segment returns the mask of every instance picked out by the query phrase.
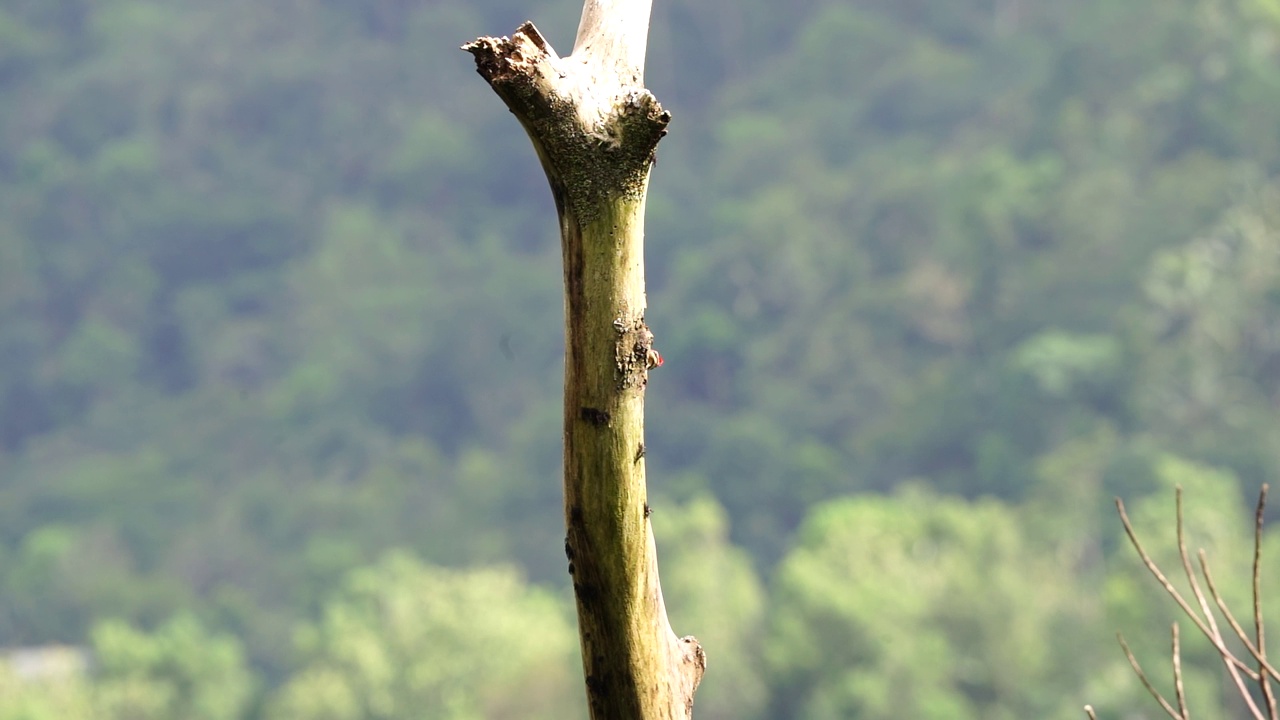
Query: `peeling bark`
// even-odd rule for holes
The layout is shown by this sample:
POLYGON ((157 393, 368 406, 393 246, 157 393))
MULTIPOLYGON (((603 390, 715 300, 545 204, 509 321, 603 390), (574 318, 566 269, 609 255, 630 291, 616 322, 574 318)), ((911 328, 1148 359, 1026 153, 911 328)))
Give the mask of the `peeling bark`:
POLYGON ((592 720, 670 720, 691 718, 694 693, 705 669, 705 654, 695 637, 678 638, 670 628, 661 592, 647 499, 643 437, 644 392, 657 355, 644 317, 643 218, 648 180, 658 142, 671 117, 643 86, 643 66, 651 0, 586 0, 573 54, 561 59, 531 23, 524 23, 510 38, 482 37, 462 47, 475 56, 477 68, 528 132, 548 179, 559 215, 563 256, 566 310, 564 449, 565 548, 576 597, 586 685, 592 720))

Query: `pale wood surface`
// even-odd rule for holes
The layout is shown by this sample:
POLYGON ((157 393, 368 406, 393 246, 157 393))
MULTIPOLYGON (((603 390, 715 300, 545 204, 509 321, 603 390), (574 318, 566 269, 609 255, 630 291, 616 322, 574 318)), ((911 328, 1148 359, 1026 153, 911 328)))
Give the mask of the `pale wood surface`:
POLYGON ((671 117, 641 85, 650 0, 586 0, 573 54, 561 59, 531 23, 525 23, 509 38, 481 38, 463 47, 476 57, 477 68, 525 128, 545 170, 559 213, 564 266, 566 325, 564 445, 565 549, 576 595, 586 686, 593 720, 683 720, 692 717, 693 695, 705 669, 705 654, 694 637, 678 638, 670 627, 662 596, 647 499, 643 437, 644 397, 654 339, 646 325, 643 250, 645 196, 654 153, 671 117))

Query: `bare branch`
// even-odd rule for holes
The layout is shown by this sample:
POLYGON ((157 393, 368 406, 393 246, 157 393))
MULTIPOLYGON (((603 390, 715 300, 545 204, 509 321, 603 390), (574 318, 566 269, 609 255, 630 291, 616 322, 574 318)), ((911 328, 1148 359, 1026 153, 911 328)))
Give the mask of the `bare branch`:
POLYGON ((1206 636, 1210 635, 1208 628, 1204 626, 1195 612, 1150 557, 1138 539, 1128 516, 1122 499, 1116 498, 1115 502, 1123 526, 1130 541, 1144 564, 1164 589, 1193 621, 1206 636))
MULTIPOLYGON (((1192 568, 1186 546, 1183 516, 1182 489, 1180 485, 1175 489, 1176 507, 1176 539, 1179 556, 1191 590, 1199 605, 1208 628, 1208 636, 1225 660, 1229 657, 1234 660, 1239 669, 1249 670, 1244 664, 1234 657, 1232 653, 1227 652, 1217 622, 1192 568)), ((1200 626, 1203 631, 1205 626, 1200 626)))
POLYGON ((1278 720, 1277 705, 1268 677, 1268 673, 1276 676, 1266 659, 1265 625, 1262 613, 1260 572, 1265 503, 1269 487, 1265 482, 1261 487, 1255 511, 1253 568, 1252 579, 1252 594, 1255 628, 1256 648, 1251 648, 1258 662, 1258 684, 1267 709, 1269 720, 1278 720))
MULTIPOLYGON (((1276 672, 1260 653, 1258 649, 1230 610, 1218 589, 1214 580, 1205 552, 1202 548, 1198 553, 1201 570, 1210 594, 1218 608, 1252 656, 1260 663, 1264 672, 1272 674, 1276 672)), ((1246 666, 1241 669, 1254 681, 1261 680, 1260 674, 1246 666)))
POLYGON ((1090 705, 1084 705, 1084 711, 1090 720, 1097 720, 1097 716, 1092 706, 1090 705))
MULTIPOLYGON (((1246 665, 1226 646, 1213 613, 1192 569, 1186 547, 1183 519, 1181 486, 1176 491, 1176 537, 1179 555, 1193 593, 1204 615, 1203 619, 1192 608, 1149 556, 1138 539, 1121 500, 1117 498, 1116 503, 1125 531, 1138 554, 1150 572, 1214 647, 1236 686, 1239 695, 1255 720, 1275 720, 1269 684, 1264 685, 1263 693, 1268 702, 1269 716, 1264 717, 1241 676, 1241 671, 1254 681, 1267 684, 1267 674, 1272 672, 1261 651, 1254 648, 1218 593, 1203 552, 1199 552, 1201 568, 1216 604, 1259 663, 1262 671, 1255 671, 1246 665)), ((1122 638, 1120 642, 1135 671, 1149 691, 1155 694, 1122 638)), ((1180 668, 1175 625, 1175 683, 1180 675, 1180 668)), ((1255 589, 1255 621, 1260 620, 1259 599, 1255 589)), ((1255 532, 1255 576, 1260 545, 1255 532)), ((1162 697, 1156 697, 1168 713, 1172 708, 1162 697)))
POLYGON ((1182 718, 1190 718, 1187 708, 1181 668, 1179 626, 1175 621, 1171 626, 1172 645, 1171 650, 1173 677, 1176 697, 1182 718))
POLYGON ((1189 720, 1185 714, 1181 714, 1156 690, 1147 677, 1121 633, 1117 633, 1117 638, 1132 668, 1146 689, 1173 720, 1189 720))
MULTIPOLYGON (((1252 674, 1252 670, 1243 664, 1222 642, 1220 633, 1210 629, 1151 558, 1137 537, 1122 500, 1117 498, 1115 502, 1125 531, 1137 553, 1144 564, 1168 594, 1192 621, 1205 637, 1208 638, 1225 662, 1246 672, 1252 674)), ((1179 537, 1181 537, 1181 514, 1179 509, 1179 537)), ((1178 494, 1178 506, 1180 509, 1180 488, 1178 494)))
POLYGON ((1213 613, 1192 569, 1186 546, 1183 518, 1182 488, 1178 485, 1175 490, 1176 504, 1176 531, 1179 556, 1191 588, 1204 614, 1204 618, 1212 634, 1209 637, 1237 688, 1239 694, 1257 720, 1264 720, 1262 715, 1239 672, 1243 671, 1252 679, 1258 679, 1257 674, 1236 657, 1226 646, 1213 613))
POLYGON ((1253 679, 1257 679, 1257 674, 1236 657, 1226 646, 1213 613, 1196 577, 1189 559, 1185 539, 1183 516, 1182 489, 1180 485, 1175 488, 1176 506, 1176 534, 1179 556, 1192 591, 1204 615, 1204 619, 1211 632, 1209 637, 1237 688, 1239 694, 1257 720, 1263 720, 1261 713, 1248 690, 1240 674, 1242 670, 1253 679))

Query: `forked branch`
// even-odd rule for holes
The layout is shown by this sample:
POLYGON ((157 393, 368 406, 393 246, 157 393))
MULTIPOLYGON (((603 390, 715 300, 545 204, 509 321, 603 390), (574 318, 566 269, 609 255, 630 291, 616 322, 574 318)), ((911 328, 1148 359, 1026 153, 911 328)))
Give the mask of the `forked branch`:
MULTIPOLYGON (((1199 550, 1197 555, 1204 584, 1202 588, 1188 555, 1183 519, 1182 488, 1176 488, 1176 539, 1180 560, 1196 605, 1187 601, 1150 556, 1138 538, 1126 511, 1123 501, 1117 498, 1116 505, 1124 529, 1136 552, 1152 575, 1215 649, 1234 685, 1241 700, 1255 720, 1280 720, 1271 682, 1280 676, 1266 657, 1264 620, 1262 615, 1260 574, 1263 519, 1268 487, 1263 485, 1255 508, 1252 592, 1252 603, 1254 630, 1252 638, 1240 624, 1219 591, 1215 582, 1204 549, 1199 550), (1250 655, 1243 661, 1226 644, 1214 612, 1215 606, 1250 655), (1245 678, 1257 686, 1265 708, 1265 715, 1255 699, 1245 678)), ((1175 720, 1190 720, 1183 685, 1178 624, 1173 624, 1171 656, 1176 707, 1153 686, 1123 637, 1117 636, 1126 657, 1143 685, 1169 716, 1175 720)), ((1092 707, 1086 706, 1087 717, 1097 720, 1092 707)))
POLYGON ((481 37, 463 47, 475 57, 477 70, 522 124, 546 173, 559 218, 565 291, 564 509, 566 526, 565 550, 577 605, 585 684, 592 720, 690 720, 695 691, 705 670, 706 656, 695 637, 676 637, 669 623, 661 591, 647 496, 643 425, 645 392, 649 371, 661 363, 645 318, 643 224, 647 187, 656 149, 671 117, 642 85, 650 0, 585 0, 574 52, 562 59, 531 22, 523 24, 509 37, 481 37))

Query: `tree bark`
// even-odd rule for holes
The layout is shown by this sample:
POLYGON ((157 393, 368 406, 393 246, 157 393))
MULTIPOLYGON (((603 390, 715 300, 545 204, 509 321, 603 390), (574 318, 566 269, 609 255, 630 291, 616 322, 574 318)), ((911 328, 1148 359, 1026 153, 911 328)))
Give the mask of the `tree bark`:
POLYGON ((670 720, 691 718, 694 692, 705 670, 705 653, 695 637, 678 638, 670 628, 662 596, 647 501, 643 431, 644 396, 649 371, 661 363, 644 318, 643 217, 650 170, 670 116, 643 86, 643 67, 651 0, 586 0, 573 54, 560 59, 531 23, 525 23, 509 38, 482 37, 462 47, 475 56, 477 68, 527 131, 548 179, 559 216, 563 254, 566 318, 564 450, 565 549, 575 592, 587 692, 592 720, 670 720))

